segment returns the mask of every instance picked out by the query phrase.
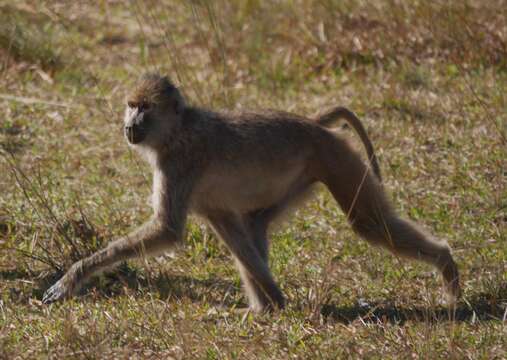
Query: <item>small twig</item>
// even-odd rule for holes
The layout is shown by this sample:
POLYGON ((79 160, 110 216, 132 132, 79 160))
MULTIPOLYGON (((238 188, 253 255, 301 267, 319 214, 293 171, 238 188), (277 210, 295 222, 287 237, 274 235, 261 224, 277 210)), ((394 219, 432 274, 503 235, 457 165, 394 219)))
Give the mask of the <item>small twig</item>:
POLYGON ((43 263, 50 266, 54 269, 59 272, 62 272, 62 268, 52 260, 49 258, 38 256, 28 251, 17 248, 11 247, 3 247, 1 248, 5 250, 14 251, 20 253, 21 255, 43 263))
MULTIPOLYGON (((47 215, 53 223, 61 237, 67 241, 80 258, 82 255, 77 246, 64 229, 63 225, 53 211, 48 200, 41 191, 37 190, 35 186, 26 174, 16 164, 14 155, 8 151, 10 158, 2 154, 2 155, 7 162, 13 176, 26 199, 38 215, 40 219, 44 219, 44 218, 39 210, 41 209, 45 210, 47 215), (35 204, 30 195, 28 189, 35 195, 37 204, 35 204)), ((40 168, 36 178, 41 189, 43 185, 40 172, 40 168)), ((60 248, 62 251, 60 244, 56 242, 60 248)))
POLYGON ((69 104, 65 103, 58 102, 35 98, 16 96, 5 94, 0 94, 0 99, 17 102, 25 104, 41 104, 50 106, 54 106, 67 108, 71 108, 76 107, 69 104))
MULTIPOLYGON (((491 123, 492 123, 496 130, 499 137, 499 142, 503 145, 507 145, 507 139, 506 135, 498 122, 492 117, 490 109, 491 107, 486 101, 482 99, 473 86, 467 77, 464 77, 464 80, 472 95, 477 102, 482 108, 484 113, 484 117, 491 123)), ((458 64, 458 67, 463 74, 464 70, 462 66, 458 64)))

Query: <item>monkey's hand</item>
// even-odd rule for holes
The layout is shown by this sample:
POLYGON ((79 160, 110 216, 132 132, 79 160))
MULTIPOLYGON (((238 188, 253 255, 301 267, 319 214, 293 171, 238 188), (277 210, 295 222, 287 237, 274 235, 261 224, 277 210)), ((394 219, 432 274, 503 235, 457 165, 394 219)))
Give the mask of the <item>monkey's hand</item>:
POLYGON ((52 286, 44 293, 42 301, 45 305, 59 300, 62 300, 71 296, 79 289, 78 272, 79 267, 74 264, 65 275, 52 286))
POLYGON ((65 283, 64 279, 62 278, 52 286, 44 293, 42 301, 44 304, 48 304, 62 299, 69 296, 69 292, 65 283))

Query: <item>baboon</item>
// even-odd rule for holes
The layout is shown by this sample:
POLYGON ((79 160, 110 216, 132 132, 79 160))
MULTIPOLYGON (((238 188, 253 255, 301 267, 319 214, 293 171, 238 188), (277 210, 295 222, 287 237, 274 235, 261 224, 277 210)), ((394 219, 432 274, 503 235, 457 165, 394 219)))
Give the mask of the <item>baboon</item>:
POLYGON ((153 216, 146 224, 124 237, 112 242, 105 248, 71 266, 67 273, 44 294, 43 301, 49 303, 72 295, 93 275, 127 259, 161 253, 182 240, 187 216, 190 212, 206 219, 214 230, 230 249, 240 273, 251 309, 261 311, 285 307, 285 300, 268 267, 268 226, 318 182, 327 187, 345 214, 355 232, 373 245, 381 246, 398 255, 426 262, 433 265, 442 273, 446 290, 455 300, 460 294, 458 270, 448 245, 429 236, 411 222, 398 217, 388 200, 379 179, 378 165, 373 165, 377 176, 346 141, 326 128, 336 117, 346 117, 359 132, 368 150, 370 160, 376 164, 372 147, 358 119, 345 108, 337 108, 312 121, 304 117, 279 111, 241 112, 217 112, 187 105, 181 93, 168 78, 152 73, 143 76, 127 103, 124 122, 124 131, 129 144, 147 160, 153 169, 153 216))

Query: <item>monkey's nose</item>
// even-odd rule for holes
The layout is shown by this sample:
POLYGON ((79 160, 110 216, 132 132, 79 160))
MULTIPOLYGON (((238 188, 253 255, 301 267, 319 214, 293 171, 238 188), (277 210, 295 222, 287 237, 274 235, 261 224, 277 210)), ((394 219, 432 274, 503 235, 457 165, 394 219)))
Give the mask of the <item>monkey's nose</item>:
POLYGON ((129 142, 133 143, 134 141, 134 131, 133 126, 125 126, 125 135, 129 142))
POLYGON ((146 134, 145 130, 141 127, 135 124, 131 125, 129 125, 125 126, 125 135, 130 144, 137 144, 144 140, 146 136, 146 134))

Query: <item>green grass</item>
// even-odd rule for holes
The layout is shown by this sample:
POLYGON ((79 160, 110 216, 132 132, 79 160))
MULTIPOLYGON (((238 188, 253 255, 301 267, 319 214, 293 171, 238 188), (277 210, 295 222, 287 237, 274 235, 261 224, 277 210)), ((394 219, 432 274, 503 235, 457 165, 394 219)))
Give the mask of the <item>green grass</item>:
MULTIPOLYGON (((507 20, 502 0, 456 2, 332 1, 229 2, 217 1, 110 2, 36 5, 18 3, 0 8, 0 103, 4 109, 0 127, 0 358, 205 358, 209 359, 362 358, 505 358, 507 354, 507 93, 507 20), (230 108, 277 108, 308 115, 338 104, 350 107, 364 120, 380 158, 386 188, 400 212, 450 242, 462 274, 464 295, 453 318, 442 301, 440 278, 427 266, 398 259, 358 239, 324 187, 272 234, 271 268, 289 301, 287 309, 273 315, 245 315, 237 310, 247 305, 229 252, 197 218, 189 221, 185 245, 172 255, 129 262, 93 281, 77 298, 45 307, 40 301, 44 291, 72 262, 136 227, 151 215, 148 203, 151 175, 147 166, 125 145, 120 128, 125 96, 141 72, 156 69, 171 76, 194 104, 230 108)), ((354 138, 353 132, 345 131, 342 136, 354 138)))

